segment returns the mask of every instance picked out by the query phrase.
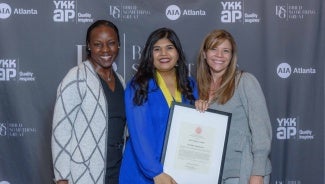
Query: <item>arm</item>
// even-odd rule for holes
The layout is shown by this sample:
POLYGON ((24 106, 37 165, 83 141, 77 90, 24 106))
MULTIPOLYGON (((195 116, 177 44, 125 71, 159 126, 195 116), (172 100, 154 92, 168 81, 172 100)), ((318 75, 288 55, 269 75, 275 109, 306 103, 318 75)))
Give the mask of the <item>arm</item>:
POLYGON ((251 176, 263 176, 269 173, 266 172, 267 167, 268 157, 271 149, 272 131, 270 120, 266 103, 265 98, 259 83, 256 78, 252 74, 244 73, 242 77, 242 85, 244 96, 242 99, 244 104, 249 123, 249 127, 251 131, 252 135, 252 144, 253 164, 251 176))
POLYGON ((82 98, 80 92, 80 87, 83 85, 77 79, 76 70, 72 69, 66 76, 62 81, 58 88, 57 93, 57 97, 54 109, 52 129, 52 137, 51 141, 53 162, 54 175, 56 180, 67 180, 70 174, 70 164, 71 156, 70 143, 72 135, 72 127, 74 123, 75 118, 81 103, 82 98))

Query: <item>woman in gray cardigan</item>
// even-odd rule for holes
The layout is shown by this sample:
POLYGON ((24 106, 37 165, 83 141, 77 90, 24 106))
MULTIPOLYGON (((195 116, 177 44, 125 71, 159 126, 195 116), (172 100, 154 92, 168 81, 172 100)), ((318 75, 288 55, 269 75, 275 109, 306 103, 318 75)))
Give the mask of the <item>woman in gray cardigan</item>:
POLYGON ((91 25, 88 29, 86 39, 88 59, 77 66, 71 69, 61 82, 57 91, 57 98, 54 110, 52 133, 52 147, 53 165, 55 177, 57 184, 118 184, 119 173, 122 156, 122 151, 124 144, 125 124, 124 89, 125 83, 121 76, 113 70, 113 64, 119 52, 119 35, 117 27, 111 22, 104 20, 98 20, 91 25))
POLYGON ((240 71, 237 67, 237 51, 236 44, 231 34, 224 30, 214 30, 206 36, 200 49, 197 67, 197 78, 200 100, 197 100, 195 104, 198 110, 203 111, 209 108, 232 113, 232 115, 224 165, 223 176, 223 184, 268 184, 270 179, 271 167, 269 156, 271 148, 272 131, 265 99, 259 83, 255 77, 249 73, 240 71))

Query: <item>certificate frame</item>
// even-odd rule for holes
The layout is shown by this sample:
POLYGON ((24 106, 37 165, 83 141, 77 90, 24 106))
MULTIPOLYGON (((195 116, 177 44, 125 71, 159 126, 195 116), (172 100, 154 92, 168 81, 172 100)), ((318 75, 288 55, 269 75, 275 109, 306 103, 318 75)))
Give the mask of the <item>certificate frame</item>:
POLYGON ((161 161, 163 165, 164 172, 168 174, 175 179, 178 184, 194 184, 198 183, 211 184, 221 184, 224 161, 231 119, 232 114, 227 112, 209 109, 204 112, 197 111, 193 105, 183 104, 179 102, 173 102, 171 108, 166 131, 162 157, 161 161))

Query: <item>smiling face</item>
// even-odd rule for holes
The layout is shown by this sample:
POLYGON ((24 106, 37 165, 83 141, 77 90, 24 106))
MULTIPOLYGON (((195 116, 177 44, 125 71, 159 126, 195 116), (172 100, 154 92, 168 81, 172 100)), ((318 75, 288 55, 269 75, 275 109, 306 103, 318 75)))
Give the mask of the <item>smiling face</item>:
POLYGON ((113 28, 103 25, 102 25, 93 29, 90 34, 90 38, 88 44, 88 48, 90 51, 90 60, 96 67, 105 68, 110 68, 112 65, 118 54, 119 48, 119 44, 117 34, 114 30, 113 28))
POLYGON ((207 63, 210 68, 211 73, 214 73, 219 75, 219 76, 224 74, 228 67, 231 61, 232 57, 232 46, 229 40, 225 39, 223 42, 215 47, 211 48, 206 51, 204 55, 206 59, 207 63))
POLYGON ((177 50, 170 40, 166 38, 161 38, 163 39, 160 39, 155 43, 153 47, 153 52, 154 66, 158 72, 166 72, 173 71, 175 66, 176 65, 179 58, 179 54, 178 54, 177 50))

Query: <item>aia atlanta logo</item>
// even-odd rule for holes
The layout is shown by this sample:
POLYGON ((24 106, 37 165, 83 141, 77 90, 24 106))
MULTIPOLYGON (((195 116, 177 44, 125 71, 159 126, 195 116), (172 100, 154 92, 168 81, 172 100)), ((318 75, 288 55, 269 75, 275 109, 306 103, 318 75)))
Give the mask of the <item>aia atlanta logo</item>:
POLYGON ((10 17, 12 11, 10 6, 8 4, 4 3, 0 3, 0 19, 6 19, 10 17))
POLYGON ((179 19, 181 15, 186 16, 206 16, 206 11, 201 9, 197 10, 193 9, 185 9, 182 11, 179 6, 175 5, 171 5, 167 7, 165 12, 166 16, 169 20, 175 20, 179 19))
POLYGON ((316 69, 310 67, 310 68, 295 67, 293 68, 287 63, 281 63, 277 66, 277 70, 276 71, 279 77, 285 79, 289 77, 293 74, 300 74, 304 75, 309 74, 316 74, 316 69))
POLYGON ((0 3, 0 19, 5 19, 9 18, 12 14, 19 15, 37 15, 38 13, 38 11, 34 9, 17 8, 13 8, 13 12, 11 6, 8 4, 4 3, 0 3))

